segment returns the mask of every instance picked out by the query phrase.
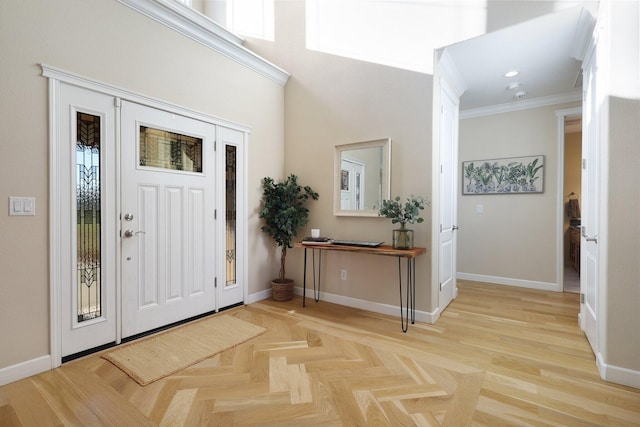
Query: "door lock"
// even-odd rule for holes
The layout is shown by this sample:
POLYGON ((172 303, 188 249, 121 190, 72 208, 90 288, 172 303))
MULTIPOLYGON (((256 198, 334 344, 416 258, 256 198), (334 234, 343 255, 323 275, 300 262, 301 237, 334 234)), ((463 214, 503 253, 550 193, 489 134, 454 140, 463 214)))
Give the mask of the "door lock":
POLYGON ((124 220, 128 221, 132 221, 134 217, 133 214, 129 213, 126 213, 123 218, 124 218, 124 220))
POLYGON ((145 234, 145 232, 143 231, 139 231, 135 232, 132 230, 128 229, 124 231, 123 236, 126 238, 130 238, 135 236, 139 234, 145 234))

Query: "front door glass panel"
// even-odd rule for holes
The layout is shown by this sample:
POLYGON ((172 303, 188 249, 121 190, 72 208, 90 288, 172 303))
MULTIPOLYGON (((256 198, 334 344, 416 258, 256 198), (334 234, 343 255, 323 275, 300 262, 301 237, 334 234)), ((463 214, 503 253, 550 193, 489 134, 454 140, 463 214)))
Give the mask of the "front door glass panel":
POLYGON ((237 176, 236 157, 237 147, 232 145, 227 145, 225 150, 226 192, 226 216, 225 220, 226 236, 226 277, 225 286, 233 285, 237 282, 236 271, 236 217, 237 210, 236 206, 237 190, 237 176))
POLYGON ((145 126, 140 126, 139 133, 139 165, 143 166, 198 173, 202 173, 202 152, 203 140, 199 138, 145 126))
POLYGON ((100 164, 101 145, 100 134, 100 117, 79 112, 77 112, 76 172, 76 224, 77 234, 76 238, 77 252, 77 321, 81 322, 102 316, 101 267, 101 187, 100 164))

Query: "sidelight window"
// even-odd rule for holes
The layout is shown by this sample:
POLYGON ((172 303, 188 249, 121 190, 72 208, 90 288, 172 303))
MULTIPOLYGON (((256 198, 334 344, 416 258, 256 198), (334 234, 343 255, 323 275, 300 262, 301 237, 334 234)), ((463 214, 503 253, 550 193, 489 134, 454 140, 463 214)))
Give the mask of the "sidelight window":
POLYGON ((226 201, 226 273, 226 286, 234 285, 237 280, 236 253, 237 244, 236 229, 237 208, 236 204, 237 194, 237 147, 232 145, 227 145, 225 152, 226 201))
POLYGON ((100 128, 100 117, 79 112, 76 116, 77 122, 76 163, 76 198, 77 236, 76 240, 77 250, 77 317, 78 323, 102 316, 101 267, 101 189, 100 162, 101 147, 100 128))

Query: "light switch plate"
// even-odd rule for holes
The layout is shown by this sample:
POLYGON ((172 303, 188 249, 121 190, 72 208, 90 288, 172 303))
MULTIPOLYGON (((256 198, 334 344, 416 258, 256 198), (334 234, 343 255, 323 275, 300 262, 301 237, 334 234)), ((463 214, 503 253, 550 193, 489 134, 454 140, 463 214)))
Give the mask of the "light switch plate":
POLYGON ((35 216, 35 197, 9 197, 9 216, 35 216))

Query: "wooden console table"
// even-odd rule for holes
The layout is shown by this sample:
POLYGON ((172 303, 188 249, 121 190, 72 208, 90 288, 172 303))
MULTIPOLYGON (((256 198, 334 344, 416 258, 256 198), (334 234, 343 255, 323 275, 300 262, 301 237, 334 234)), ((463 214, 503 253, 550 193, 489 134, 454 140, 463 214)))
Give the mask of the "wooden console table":
POLYGON ((327 244, 309 244, 298 242, 293 247, 300 248, 304 248, 303 308, 306 304, 307 250, 311 248, 313 255, 313 262, 314 299, 317 303, 320 298, 320 290, 322 251, 336 251, 360 253, 396 257, 398 260, 398 273, 400 297, 400 303, 401 325, 403 332, 407 332, 409 321, 409 317, 411 317, 411 324, 415 323, 415 257, 426 253, 426 248, 417 247, 412 249, 406 250, 394 249, 392 246, 384 245, 376 247, 354 246, 327 244), (406 276, 406 308, 403 307, 402 294, 402 274, 401 259, 403 258, 407 259, 406 276), (316 292, 315 253, 317 249, 319 253, 317 290, 316 292))

